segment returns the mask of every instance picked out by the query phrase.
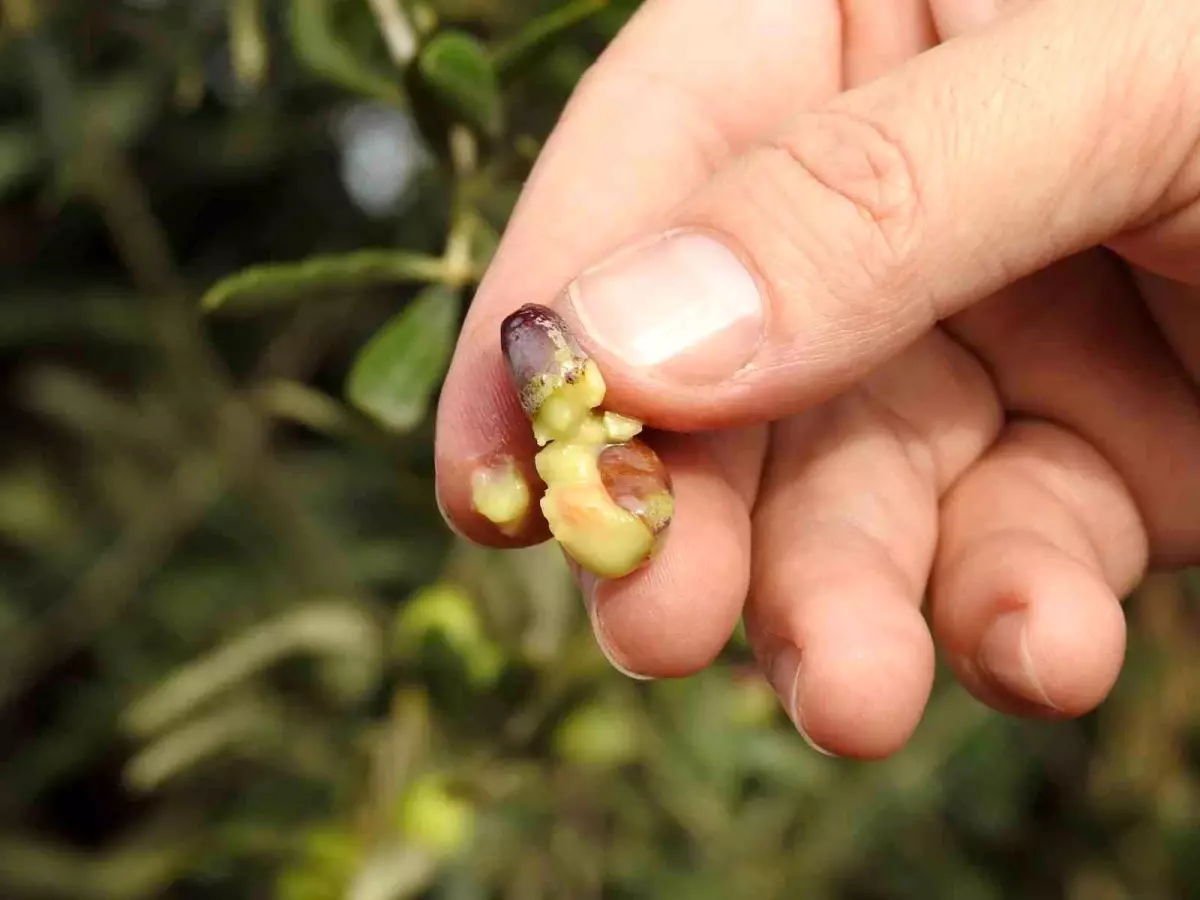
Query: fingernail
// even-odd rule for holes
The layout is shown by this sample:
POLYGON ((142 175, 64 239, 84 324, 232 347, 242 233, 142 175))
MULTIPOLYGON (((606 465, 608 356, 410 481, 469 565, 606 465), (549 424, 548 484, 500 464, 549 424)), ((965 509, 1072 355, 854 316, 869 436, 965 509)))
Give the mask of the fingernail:
POLYGON ((793 725, 810 748, 826 756, 834 755, 813 741, 804 727, 802 710, 799 703, 799 689, 802 660, 801 651, 793 645, 781 642, 772 652, 768 664, 768 679, 780 700, 793 725))
POLYGON ((634 672, 613 649, 599 612, 599 605, 597 601, 597 593, 602 582, 597 576, 583 569, 577 569, 577 578, 596 642, 603 655, 612 667, 621 674, 631 679, 639 681, 650 681, 654 678, 634 672))
POLYGON ((1000 686, 1024 698, 1052 709, 1058 709, 1048 696, 1040 680, 1030 651, 1026 612, 1018 611, 1004 614, 997 618, 987 631, 981 643, 978 658, 979 668, 1000 686))
POLYGON ((466 536, 457 527, 448 514, 445 507, 439 490, 435 489, 435 498, 438 511, 447 529, 456 537, 463 540, 467 540, 466 536))
POLYGON ((440 479, 437 464, 435 459, 434 487, 435 501, 437 509, 444 523, 450 532, 463 541, 469 540, 459 529, 447 512, 440 488, 440 479))
POLYGON ((761 340, 764 326, 764 308, 757 281, 736 254, 717 239, 697 231, 676 231, 623 252, 579 277, 567 290, 567 300, 592 344, 634 368, 655 371, 667 378, 690 384, 716 383, 733 375, 752 358, 761 340))

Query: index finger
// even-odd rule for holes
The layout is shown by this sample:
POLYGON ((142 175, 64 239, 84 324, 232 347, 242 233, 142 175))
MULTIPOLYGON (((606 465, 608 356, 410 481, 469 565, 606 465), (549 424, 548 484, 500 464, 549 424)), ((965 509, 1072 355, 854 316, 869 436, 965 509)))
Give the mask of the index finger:
POLYGON ((538 515, 517 538, 505 537, 470 507, 473 473, 501 459, 511 459, 536 483, 530 462, 535 450, 530 430, 509 382, 499 348, 499 322, 524 302, 549 302, 574 276, 622 244, 661 225, 671 209, 711 176, 727 158, 742 151, 787 114, 827 99, 838 90, 840 77, 841 19, 836 0, 784 2, 777 0, 653 0, 643 6, 581 83, 533 171, 492 264, 472 304, 438 405, 436 455, 438 501, 449 522, 467 538, 495 546, 515 546, 546 538, 545 524, 538 515))

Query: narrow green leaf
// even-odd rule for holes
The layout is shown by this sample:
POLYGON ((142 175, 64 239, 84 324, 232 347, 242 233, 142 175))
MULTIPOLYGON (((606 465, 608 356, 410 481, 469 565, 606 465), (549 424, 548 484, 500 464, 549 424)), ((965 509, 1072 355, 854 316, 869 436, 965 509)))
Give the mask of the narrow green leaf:
POLYGON ((424 419, 430 399, 445 371, 454 341, 461 298, 458 291, 437 284, 424 290, 412 303, 386 323, 361 352, 349 376, 347 390, 348 401, 389 430, 401 432, 413 429, 424 419))
POLYGON ((516 76, 543 57, 551 50, 565 33, 606 8, 611 0, 572 0, 559 8, 535 19, 514 35, 496 46, 491 53, 492 64, 499 78, 506 81, 516 76))
POLYGON ((261 745, 278 736, 282 729, 282 722, 260 703, 248 697, 229 700, 214 709, 204 711, 158 738, 131 759, 125 771, 125 780, 139 792, 152 792, 173 779, 206 763, 230 754, 247 745, 261 745))
POLYGON ((286 658, 303 653, 311 654, 324 664, 327 679, 343 683, 359 694, 373 685, 380 656, 379 633, 371 617, 356 604, 332 600, 297 607, 276 618, 256 624, 204 656, 189 663, 164 678, 125 712, 125 725, 131 734, 143 736, 161 732, 168 726, 186 718, 217 697, 241 685, 249 684, 268 668, 286 658))
POLYGON ((493 137, 500 132, 503 122, 503 105, 500 84, 486 47, 474 37, 464 32, 448 30, 435 35, 423 49, 418 61, 418 68, 425 83, 452 112, 483 133, 493 137))
POLYGON ((206 292, 201 301, 203 310, 233 309, 237 311, 255 310, 297 300, 303 295, 334 290, 362 289, 381 284, 401 282, 438 282, 446 277, 446 268, 441 259, 423 254, 393 250, 365 250, 346 254, 316 257, 295 263, 269 264, 249 268, 219 281, 206 292))
POLYGON ((292 0, 290 20, 291 41, 298 58, 313 72, 351 91, 373 97, 390 105, 404 107, 408 99, 398 83, 372 67, 363 63, 360 56, 342 40, 334 25, 334 8, 337 0, 292 0))
POLYGON ((240 84, 257 89, 265 78, 270 66, 268 40, 265 33, 261 5, 261 0, 229 0, 228 13, 230 41, 234 71, 240 84))

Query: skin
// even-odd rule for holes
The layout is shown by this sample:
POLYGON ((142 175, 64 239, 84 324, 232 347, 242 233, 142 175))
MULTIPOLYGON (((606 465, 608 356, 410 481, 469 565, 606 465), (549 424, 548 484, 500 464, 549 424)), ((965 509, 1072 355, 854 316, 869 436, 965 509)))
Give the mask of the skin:
POLYGON ((577 276, 623 247, 680 225, 704 227, 748 260, 771 305, 754 376, 697 387, 590 347, 609 385, 612 408, 674 433, 655 443, 674 480, 677 507, 670 538, 651 566, 617 582, 580 579, 599 642, 618 667, 646 677, 682 677, 710 663, 743 613, 760 662, 801 732, 818 747, 838 755, 878 759, 900 749, 918 723, 931 687, 935 641, 967 690, 1003 712, 1042 717, 1078 716, 1102 701, 1119 673, 1126 641, 1120 600, 1148 571, 1195 564, 1200 549, 1200 77, 1200 5, 1191 0, 1046 0, 1000 3, 995 0, 650 0, 585 79, 542 155, 468 318, 438 411, 438 494, 449 521, 466 537, 492 546, 517 547, 546 537, 544 521, 507 538, 470 509, 470 473, 497 451, 531 462, 533 439, 506 380, 496 338, 499 320, 526 300, 549 303, 577 276))

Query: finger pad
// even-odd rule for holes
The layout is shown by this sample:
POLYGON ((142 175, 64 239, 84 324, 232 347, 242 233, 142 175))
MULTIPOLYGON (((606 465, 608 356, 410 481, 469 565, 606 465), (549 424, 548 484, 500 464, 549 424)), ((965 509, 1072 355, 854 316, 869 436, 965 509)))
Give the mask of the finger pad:
POLYGON ((814 743, 838 755, 864 759, 878 759, 891 755, 905 744, 917 726, 933 685, 934 651, 931 636, 918 610, 907 602, 879 603, 878 598, 859 595, 861 599, 844 597, 809 616, 803 627, 805 638, 797 703, 805 732, 814 743))
POLYGON ((1010 531, 982 541, 954 563, 934 591, 935 629, 968 688, 985 702, 1009 712, 1073 717, 1091 710, 1110 691, 1122 665, 1125 643, 1125 620, 1117 597, 1094 567, 1033 535, 1010 531), (1034 696, 1038 691, 1021 691, 981 674, 984 668, 978 661, 993 626, 1002 616, 1023 615, 1029 658, 1043 697, 1034 696), (1047 711, 1045 700, 1054 708, 1047 711))
POLYGON ((1038 590, 1038 597, 1027 613, 1029 653, 1035 665, 1042 688, 1059 712, 1069 716, 1077 716, 1090 711, 1106 697, 1118 677, 1124 658, 1126 635, 1125 619, 1116 598, 1101 580, 1072 561, 1065 561, 1062 573, 1052 581, 1048 578, 1038 590))

